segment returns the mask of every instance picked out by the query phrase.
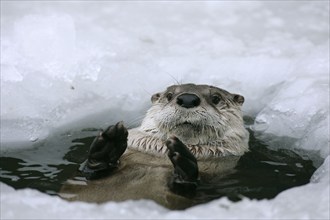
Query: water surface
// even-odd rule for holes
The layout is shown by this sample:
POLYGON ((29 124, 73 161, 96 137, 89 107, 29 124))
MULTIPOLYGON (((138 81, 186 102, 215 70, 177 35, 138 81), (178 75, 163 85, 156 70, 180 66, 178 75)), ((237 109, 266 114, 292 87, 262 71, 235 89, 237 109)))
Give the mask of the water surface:
MULTIPOLYGON (((250 130, 250 151, 241 157, 235 170, 220 182, 215 184, 207 184, 201 185, 198 189, 196 197, 196 203, 204 203, 214 199, 226 196, 233 201, 237 201, 244 197, 255 199, 269 199, 273 198, 281 192, 286 189, 302 185, 309 183, 310 177, 316 169, 311 161, 307 158, 303 158, 291 150, 283 149, 273 150, 269 149, 267 145, 255 138, 254 133, 250 130)), ((5 183, 17 189, 28 188, 32 188, 51 195, 56 195, 65 181, 74 176, 76 171, 87 156, 89 147, 98 131, 85 129, 80 133, 86 133, 86 137, 81 137, 82 135, 63 134, 39 144, 34 149, 28 149, 12 152, 2 153, 0 160, 0 181, 5 183)))

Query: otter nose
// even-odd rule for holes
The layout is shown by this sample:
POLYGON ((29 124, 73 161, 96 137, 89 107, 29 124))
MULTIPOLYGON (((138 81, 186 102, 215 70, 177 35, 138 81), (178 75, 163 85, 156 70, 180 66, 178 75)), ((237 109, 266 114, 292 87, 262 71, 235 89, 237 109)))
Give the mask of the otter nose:
POLYGON ((200 98, 197 96, 193 94, 183 94, 177 97, 177 104, 182 107, 186 108, 190 108, 197 107, 200 103, 200 98))

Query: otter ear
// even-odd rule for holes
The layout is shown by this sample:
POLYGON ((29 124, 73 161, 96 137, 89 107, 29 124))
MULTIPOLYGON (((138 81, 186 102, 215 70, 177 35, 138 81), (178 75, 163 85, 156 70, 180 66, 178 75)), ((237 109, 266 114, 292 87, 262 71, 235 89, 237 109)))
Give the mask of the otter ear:
POLYGON ((154 103, 159 100, 159 99, 161 95, 161 93, 157 93, 153 95, 152 94, 151 101, 153 103, 154 103))
POLYGON ((244 98, 244 97, 238 94, 233 94, 233 98, 234 102, 235 102, 241 105, 243 104, 245 99, 244 98))

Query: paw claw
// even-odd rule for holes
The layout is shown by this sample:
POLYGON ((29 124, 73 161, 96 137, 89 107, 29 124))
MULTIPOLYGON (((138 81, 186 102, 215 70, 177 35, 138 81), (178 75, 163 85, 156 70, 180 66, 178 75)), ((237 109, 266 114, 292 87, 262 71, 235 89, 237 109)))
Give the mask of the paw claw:
POLYGON ((121 122, 119 122, 114 126, 119 130, 125 129, 123 121, 119 121, 121 122))

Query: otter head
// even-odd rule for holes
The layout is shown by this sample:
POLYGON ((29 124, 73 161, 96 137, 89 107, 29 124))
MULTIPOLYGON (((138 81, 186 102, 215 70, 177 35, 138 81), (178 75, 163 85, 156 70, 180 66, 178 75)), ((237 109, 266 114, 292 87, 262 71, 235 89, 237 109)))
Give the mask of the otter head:
POLYGON ((184 143, 190 145, 206 145, 213 146, 220 145, 220 142, 231 137, 237 138, 246 135, 246 131, 244 127, 240 108, 244 101, 244 97, 240 95, 230 93, 225 90, 212 86, 205 85, 185 84, 180 85, 174 85, 169 87, 163 92, 154 94, 151 99, 152 103, 152 107, 148 111, 146 116, 140 128, 151 135, 159 138, 165 140, 171 135, 175 135, 184 143))

